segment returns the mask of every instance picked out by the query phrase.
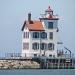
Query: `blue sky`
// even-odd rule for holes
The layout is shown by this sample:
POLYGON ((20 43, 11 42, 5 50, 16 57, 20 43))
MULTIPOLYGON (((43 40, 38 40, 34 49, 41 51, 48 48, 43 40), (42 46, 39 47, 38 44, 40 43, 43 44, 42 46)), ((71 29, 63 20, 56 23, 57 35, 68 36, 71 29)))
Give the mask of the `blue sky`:
POLYGON ((54 11, 55 12, 53 13, 58 15, 60 19, 59 20, 59 24, 58 24, 60 32, 59 30, 59 36, 58 38, 60 42, 61 40, 64 44, 64 46, 68 47, 75 55, 75 0, 0 0, 0 55, 2 55, 7 52, 21 52, 21 42, 22 38, 21 40, 22 36, 21 38, 22 31, 21 33, 21 28, 25 19, 27 19, 27 15, 29 11, 30 12, 32 13, 32 18, 34 19, 38 19, 41 13, 43 13, 46 8, 47 10, 48 5, 49 7, 49 4, 54 11))

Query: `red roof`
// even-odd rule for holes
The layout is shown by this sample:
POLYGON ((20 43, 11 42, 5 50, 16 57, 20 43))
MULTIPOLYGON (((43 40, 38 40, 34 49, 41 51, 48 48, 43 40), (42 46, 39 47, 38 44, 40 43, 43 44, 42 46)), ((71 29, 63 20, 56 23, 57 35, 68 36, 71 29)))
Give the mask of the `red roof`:
POLYGON ((25 23, 24 21, 24 24, 22 28, 22 32, 23 31, 25 26, 27 26, 30 31, 43 31, 44 30, 43 25, 41 21, 34 21, 31 23, 30 24, 27 20, 25 23))
POLYGON ((27 26, 30 31, 33 30, 37 31, 40 30, 44 30, 42 23, 43 22, 38 21, 34 21, 32 24, 28 24, 27 26))

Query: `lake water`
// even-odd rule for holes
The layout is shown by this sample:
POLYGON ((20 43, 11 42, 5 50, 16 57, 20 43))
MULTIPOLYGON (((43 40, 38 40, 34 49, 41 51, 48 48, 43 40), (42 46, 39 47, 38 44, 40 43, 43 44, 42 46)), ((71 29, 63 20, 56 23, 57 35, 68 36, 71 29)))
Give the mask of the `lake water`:
POLYGON ((18 69, 16 70, 0 70, 0 75, 75 75, 75 69, 18 69))

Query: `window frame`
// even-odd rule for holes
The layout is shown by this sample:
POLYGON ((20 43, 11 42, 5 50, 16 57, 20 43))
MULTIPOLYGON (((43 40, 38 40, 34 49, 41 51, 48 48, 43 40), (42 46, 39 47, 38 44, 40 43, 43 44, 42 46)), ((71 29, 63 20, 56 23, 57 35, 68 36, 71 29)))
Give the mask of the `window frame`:
POLYGON ((23 38, 29 38, 29 32, 24 32, 23 34, 23 38))
POLYGON ((49 57, 52 57, 52 54, 49 54, 49 57))
POLYGON ((39 43, 36 43, 36 42, 32 44, 32 49, 34 50, 38 50, 39 48, 39 43))
POLYGON ((48 43, 48 50, 54 50, 54 43, 48 43))
POLYGON ((29 48, 29 43, 27 42, 23 42, 23 50, 26 50, 24 49, 28 50, 29 48))
POLYGON ((47 44, 45 43, 41 43, 40 46, 41 51, 42 50, 46 50, 47 48, 47 44))
POLYGON ((45 32, 41 32, 40 35, 41 38, 43 39, 47 39, 47 33, 45 32))
POLYGON ((23 36, 24 39, 26 36, 24 31, 23 36))
POLYGON ((53 22, 48 22, 48 29, 53 29, 53 22))
POLYGON ((33 32, 32 34, 33 38, 38 39, 40 36, 39 32, 33 32))
POLYGON ((34 54, 34 57, 37 57, 37 54, 34 54))
POLYGON ((49 38, 53 40, 53 32, 50 32, 49 34, 49 38))

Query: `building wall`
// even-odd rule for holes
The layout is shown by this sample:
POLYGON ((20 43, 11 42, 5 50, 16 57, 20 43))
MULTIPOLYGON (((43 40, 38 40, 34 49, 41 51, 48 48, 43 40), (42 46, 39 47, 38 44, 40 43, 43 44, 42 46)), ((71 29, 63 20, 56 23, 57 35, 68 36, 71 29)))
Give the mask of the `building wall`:
POLYGON ((24 30, 22 34, 22 55, 24 58, 27 54, 28 56, 30 52, 30 32, 29 34, 29 38, 24 38, 23 35, 24 37, 24 32, 29 32, 28 28, 24 28, 24 30), (23 49, 23 43, 29 43, 29 49, 23 49))

